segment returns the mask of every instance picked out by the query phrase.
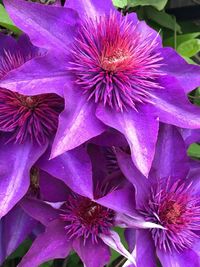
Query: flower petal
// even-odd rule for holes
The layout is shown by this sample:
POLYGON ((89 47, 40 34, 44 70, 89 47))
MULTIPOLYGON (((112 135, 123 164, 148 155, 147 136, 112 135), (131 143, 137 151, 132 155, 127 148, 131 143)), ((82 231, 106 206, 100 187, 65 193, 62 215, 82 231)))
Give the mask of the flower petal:
POLYGON ((33 95, 47 93, 55 93, 63 97, 63 92, 65 83, 67 83, 68 79, 65 68, 66 64, 65 59, 57 55, 48 53, 47 55, 41 57, 37 57, 27 62, 17 69, 10 72, 0 80, 0 87, 8 89, 12 91, 16 91, 19 93, 27 95, 33 95))
POLYGON ((49 155, 48 153, 39 159, 38 165, 41 169, 45 171, 51 175, 61 180, 73 190, 79 194, 83 195, 87 197, 93 198, 93 189, 92 172, 92 168, 90 160, 85 148, 84 147, 80 147, 73 150, 65 152, 61 155, 53 159, 49 160, 48 161, 49 155))
POLYGON ((100 234, 100 237, 103 241, 106 244, 123 256, 127 258, 128 260, 134 264, 136 264, 135 259, 130 253, 124 246, 121 242, 119 235, 115 232, 114 231, 110 231, 109 234, 105 235, 106 234, 100 234))
POLYGON ((46 231, 37 237, 33 244, 18 266, 21 267, 37 267, 41 264, 45 262, 50 260, 54 260, 56 258, 66 258, 69 253, 71 249, 71 245, 69 241, 67 240, 64 228, 64 225, 59 221, 55 220, 50 223, 46 229, 46 231))
POLYGON ((78 18, 77 13, 73 10, 65 8, 59 7, 42 5, 34 3, 27 2, 23 0, 5 0, 3 1, 7 11, 14 22, 21 30, 28 34, 33 44, 37 46, 55 50, 63 50, 67 51, 69 42, 73 40, 76 29, 76 25, 78 18))
POLYGON ((49 224, 49 222, 58 218, 60 213, 60 211, 54 208, 50 205, 41 200, 33 199, 26 197, 20 202, 20 205, 25 212, 38 221, 45 225, 49 224))
POLYGON ((99 239, 97 244, 92 243, 91 239, 87 239, 85 243, 85 245, 82 239, 77 239, 73 241, 73 247, 75 251, 76 251, 83 262, 84 264, 84 266, 91 267, 102 267, 109 262, 111 252, 110 254, 110 252, 109 247, 104 244, 101 240, 100 241, 99 239))
POLYGON ((65 103, 66 107, 64 111, 60 114, 59 124, 56 136, 53 144, 51 158, 53 158, 67 151, 75 148, 94 137, 104 132, 106 128, 95 116, 95 106, 92 102, 88 102, 86 98, 83 94, 79 93, 74 90, 73 85, 68 84, 68 88, 66 88, 65 93, 65 103))
POLYGON ((16 206, 5 216, 4 216, 0 222, 1 235, 0 236, 0 264, 5 260, 7 256, 8 256, 25 240, 35 227, 36 226, 38 222, 26 214, 20 207, 21 206, 16 206))
POLYGON ((181 252, 166 252, 158 250, 157 249, 157 254, 161 263, 163 267, 200 267, 200 259, 196 252, 195 252, 191 249, 186 249, 181 252))
POLYGON ((163 47, 160 51, 163 58, 163 63, 164 63, 161 68, 162 68, 163 72, 167 74, 176 78, 185 91, 187 93, 199 86, 200 86, 200 66, 189 64, 173 49, 168 47, 164 48, 163 47))
POLYGON ((21 144, 5 144, 5 141, 2 137, 0 140, 0 186, 1 190, 0 197, 0 218, 3 216, 24 196, 28 189, 30 182, 30 170, 32 166, 37 160, 44 152, 46 148, 46 146, 41 147, 27 143, 21 144))
POLYGON ((101 16, 105 14, 107 15, 110 14, 110 11, 114 11, 115 9, 113 5, 112 0, 100 0, 102 1, 96 0, 69 0, 65 2, 65 7, 74 9, 75 10, 78 12, 79 12, 81 18, 84 15, 86 15, 90 17, 95 18, 98 16, 101 16))
POLYGON ((157 136, 159 123, 157 119, 151 115, 150 111, 146 110, 142 110, 138 112, 130 110, 127 112, 117 112, 99 105, 96 113, 97 117, 103 122, 107 125, 112 127, 124 134, 129 144, 131 151, 133 161, 139 170, 147 177, 150 170, 155 151, 155 145, 157 140, 157 136))
POLYGON ((179 83, 173 78, 162 78, 161 84, 165 88, 154 91, 154 96, 152 96, 152 101, 155 103, 152 107, 152 112, 155 112, 158 117, 159 117, 160 121, 170 124, 175 125, 182 128, 192 128, 190 129, 200 128, 200 108, 190 103, 185 94, 179 83))
POLYGON ((178 177, 178 179, 185 178, 189 170, 189 164, 185 144, 177 128, 170 125, 162 124, 160 127, 158 139, 155 156, 153 164, 154 177, 164 178, 171 177, 178 177))

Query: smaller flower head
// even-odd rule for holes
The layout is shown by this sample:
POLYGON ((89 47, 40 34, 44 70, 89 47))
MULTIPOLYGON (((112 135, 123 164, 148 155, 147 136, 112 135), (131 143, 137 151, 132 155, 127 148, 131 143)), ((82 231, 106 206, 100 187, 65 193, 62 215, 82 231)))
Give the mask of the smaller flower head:
POLYGON ((85 197, 80 196, 76 194, 71 194, 65 204, 61 217, 66 225, 65 227, 67 236, 69 240, 76 238, 82 237, 84 239, 84 243, 90 236, 93 243, 98 243, 98 238, 100 234, 108 234, 110 230, 114 223, 114 215, 115 215, 114 211, 100 205, 85 197))
POLYGON ((196 239, 199 238, 200 222, 200 204, 199 197, 193 195, 192 185, 190 184, 188 185, 180 180, 179 180, 170 187, 169 184, 164 183, 159 185, 156 189, 152 189, 152 194, 150 199, 146 205, 142 213, 146 216, 146 219, 158 224, 160 224, 167 230, 155 229, 151 230, 153 239, 157 248, 161 249, 159 250, 170 251, 175 250, 179 252, 184 249, 192 247, 193 244, 196 239))

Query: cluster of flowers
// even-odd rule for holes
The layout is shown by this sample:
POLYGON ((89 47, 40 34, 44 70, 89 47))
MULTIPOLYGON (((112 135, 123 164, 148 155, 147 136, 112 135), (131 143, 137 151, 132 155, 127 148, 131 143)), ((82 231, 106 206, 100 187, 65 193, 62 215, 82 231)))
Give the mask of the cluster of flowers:
POLYGON ((200 163, 188 158, 186 151, 189 144, 200 141, 200 108, 188 102, 187 93, 200 85, 200 67, 187 64, 172 48, 163 48, 159 34, 138 19, 135 13, 123 15, 115 9, 110 0, 68 0, 63 8, 57 2, 52 5, 43 5, 22 0, 4 0, 4 4, 11 18, 24 33, 16 40, 10 36, 0 35, 0 219, 1 244, 0 249, 0 262, 4 261, 24 239, 31 235, 34 240, 31 247, 20 263, 20 267, 35 267, 46 261, 56 258, 66 258, 72 249, 77 252, 86 267, 102 267, 110 261, 110 247, 128 259, 123 266, 146 267, 157 267, 158 258, 163 267, 200 267, 200 163), (124 248, 114 226, 125 228, 125 235, 129 249, 124 248))

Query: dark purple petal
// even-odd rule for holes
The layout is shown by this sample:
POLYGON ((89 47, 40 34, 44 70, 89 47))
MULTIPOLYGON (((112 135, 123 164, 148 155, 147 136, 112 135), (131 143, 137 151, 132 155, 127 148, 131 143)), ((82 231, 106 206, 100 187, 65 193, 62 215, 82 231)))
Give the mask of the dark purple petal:
POLYGON ((200 142, 200 129, 180 129, 181 135, 182 135, 185 142, 187 146, 188 146, 193 143, 198 142, 200 142))
POLYGON ((1 190, 0 197, 0 217, 4 216, 25 194, 27 192, 30 182, 30 170, 32 166, 44 152, 47 146, 42 147, 27 143, 21 144, 5 144, 5 141, 2 137, 0 140, 0 186, 1 190))
POLYGON ((34 3, 30 3, 23 0, 5 0, 3 1, 7 11, 14 22, 19 28, 29 35, 32 42, 37 46, 51 49, 56 50, 63 50, 67 51, 69 42, 73 40, 76 29, 76 25, 78 17, 76 12, 70 9, 59 7, 51 6, 47 6, 34 3))
POLYGON ((185 178, 189 170, 189 164, 185 144, 177 128, 170 125, 166 125, 162 124, 159 131, 158 139, 155 156, 153 166, 154 180, 156 176, 160 178, 175 177, 179 179, 185 178))
POLYGON ((95 106, 92 102, 88 102, 85 96, 76 92, 70 82, 68 85, 69 87, 65 89, 65 104, 66 108, 61 114, 60 116, 58 129, 53 145, 51 158, 55 157, 62 154, 66 151, 73 149, 94 137, 100 134, 105 131, 106 127, 96 118, 95 113, 95 106))
POLYGON ((105 15, 103 14, 109 15, 110 13, 110 11, 114 11, 115 9, 111 0, 100 0, 102 1, 96 0, 69 0, 65 2, 65 7, 74 9, 75 10, 78 12, 79 12, 80 16, 81 17, 85 15, 94 18, 98 16, 105 15))
POLYGON ((153 238, 152 240, 151 233, 147 230, 139 230, 137 231, 136 232, 136 258, 137 266, 142 267, 146 267, 148 266, 155 267, 157 266, 156 251, 154 245, 153 238))
POLYGON ((42 201, 25 197, 20 203, 20 205, 25 212, 38 221, 39 221, 44 225, 48 225, 50 221, 52 221, 58 218, 59 218, 60 211, 59 210, 54 208, 50 205, 42 201))
POLYGON ((122 112, 124 113, 113 111, 102 106, 99 106, 96 113, 97 117, 103 122, 107 125, 112 127, 124 134, 129 144, 131 151, 133 161, 139 170, 147 177, 150 170, 155 151, 155 146, 157 138, 158 129, 159 123, 157 119, 150 114, 151 110, 147 110, 139 112, 129 110, 128 112, 122 112))
POLYGON ((20 207, 21 206, 16 206, 5 216, 4 216, 0 222, 1 235, 0 236, 0 263, 2 263, 6 258, 8 256, 25 240, 35 227, 36 226, 38 222, 26 214, 20 207))
POLYGON ((55 93, 63 97, 63 92, 65 83, 67 83, 68 79, 65 68, 66 64, 65 59, 56 55, 50 54, 41 57, 37 57, 27 62, 17 69, 12 71, 3 78, 1 79, 0 86, 3 88, 9 89, 12 91, 16 91, 19 93, 27 95, 33 95, 47 93, 55 93))
POLYGON ((79 239, 77 239, 73 241, 73 247, 75 251, 76 251, 83 262, 85 266, 90 267, 102 267, 109 262, 110 256, 111 254, 108 246, 104 244, 101 240, 98 240, 98 244, 94 243, 92 243, 91 239, 87 239, 87 240, 84 245, 84 243, 83 240, 79 239))
POLYGON ((186 249, 181 252, 168 252, 168 253, 163 251, 157 250, 157 254, 161 263, 163 267, 200 267, 200 259, 196 252, 195 252, 191 249, 186 249))
POLYGON ((66 152, 59 156, 53 159, 49 160, 48 161, 49 155, 48 153, 39 160, 38 165, 41 169, 45 171, 51 175, 63 181, 67 185, 74 191, 82 195, 93 198, 93 191, 92 172, 92 168, 90 160, 84 147, 80 147, 70 151, 66 152))
POLYGON ((50 223, 46 229, 46 231, 37 237, 33 244, 18 266, 21 267, 37 267, 41 264, 47 261, 52 260, 56 258, 66 258, 69 253, 71 249, 71 245, 69 241, 67 239, 65 234, 64 225, 59 221, 55 220, 50 223))
POLYGON ((164 73, 168 73, 167 74, 176 78, 185 91, 187 93, 192 90, 199 86, 200 86, 200 66, 189 64, 173 49, 168 47, 169 48, 162 48, 160 51, 163 58, 164 58, 163 63, 164 63, 162 67, 161 67, 164 73))
POLYGON ((69 190, 64 183, 64 182, 51 176, 51 175, 41 170, 40 169, 39 176, 39 185, 40 195, 41 199, 46 201, 53 202, 61 202, 66 200, 68 196, 69 192, 69 190))
POLYGON ((162 78, 161 85, 165 88, 158 90, 154 91, 154 96, 152 96, 152 101, 155 103, 152 107, 152 113, 155 112, 158 117, 159 117, 160 121, 170 124, 175 125, 182 128, 192 128, 190 129, 200 128, 200 108, 190 103, 185 94, 179 83, 177 83, 176 79, 172 78, 162 78))

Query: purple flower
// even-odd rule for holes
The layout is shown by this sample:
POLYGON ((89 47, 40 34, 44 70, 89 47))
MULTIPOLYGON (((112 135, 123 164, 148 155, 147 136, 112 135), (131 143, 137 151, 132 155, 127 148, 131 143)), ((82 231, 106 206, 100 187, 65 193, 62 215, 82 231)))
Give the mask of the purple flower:
MULTIPOLYGON (((62 98, 53 93, 42 94, 29 96, 9 90, 4 87, 0 87, 0 129, 1 133, 0 142, 0 168, 1 170, 0 185, 2 191, 0 195, 0 218, 6 214, 24 195, 28 189, 29 185, 29 173, 32 166, 45 151, 47 147, 54 137, 58 124, 58 117, 64 106, 64 102, 62 98)), ((38 58, 45 53, 44 51, 33 46, 26 35, 22 35, 18 41, 8 36, 0 35, 1 46, 0 49, 0 80, 17 68, 33 58, 38 58)))
POLYGON ((172 48, 162 48, 161 40, 157 32, 148 27, 144 22, 140 22, 134 13, 123 16, 115 9, 110 1, 86 0, 66 1, 65 8, 39 5, 20 1, 3 0, 8 12, 18 27, 28 34, 35 45, 49 49, 49 53, 45 56, 31 60, 3 79, 1 85, 9 89, 30 95, 37 93, 53 92, 65 97, 65 109, 60 116, 58 130, 54 142, 51 156, 52 158, 76 147, 88 140, 102 133, 110 126, 125 135, 130 147, 133 161, 139 170, 146 176, 148 175, 154 155, 158 131, 159 121, 175 125, 184 128, 200 128, 200 109, 188 102, 187 93, 200 84, 200 68, 186 63, 172 48))
MULTIPOLYGON (((137 266, 156 266, 157 258, 158 257, 163 267, 167 267, 178 266, 176 267, 188 266, 195 267, 200 265, 199 252, 200 236, 199 234, 200 226, 199 172, 200 168, 199 162, 193 162, 190 166, 187 156, 184 142, 176 127, 162 125, 159 134, 158 143, 154 160, 149 177, 146 181, 134 166, 129 155, 121 152, 116 153, 120 167, 124 174, 134 185, 136 192, 136 210, 145 217, 147 221, 159 224, 165 228, 163 229, 137 230, 135 234, 131 229, 126 233, 130 246, 134 250, 133 254, 136 255, 136 260, 137 266)), ((127 266, 132 265, 127 262, 127 266)))

